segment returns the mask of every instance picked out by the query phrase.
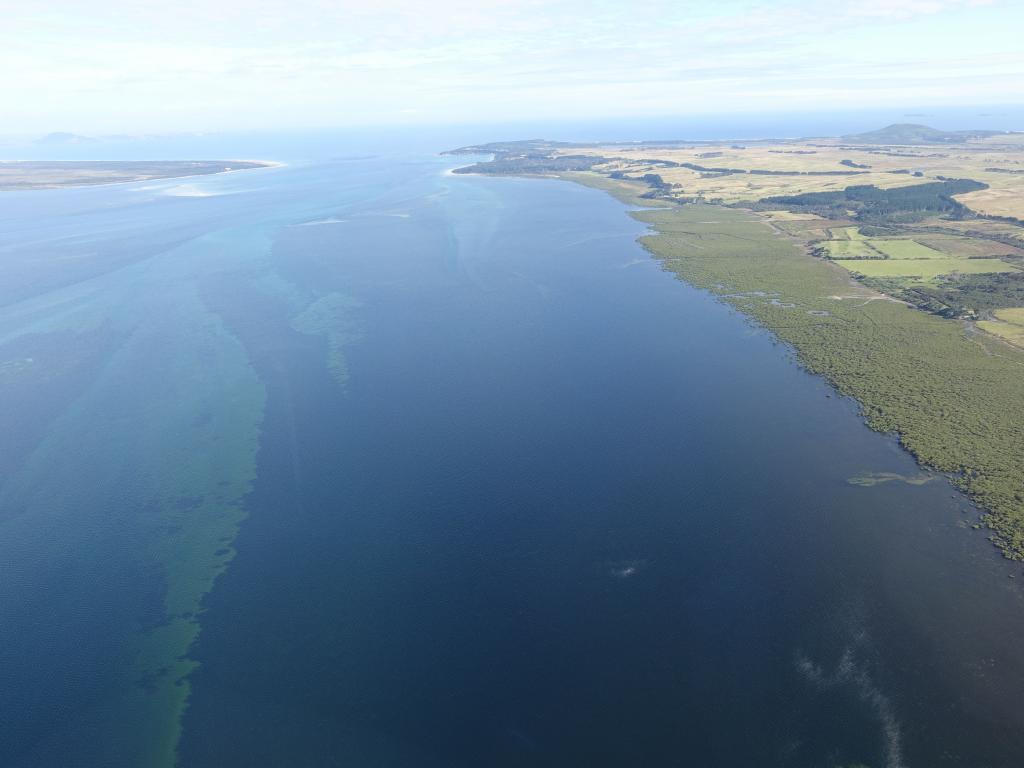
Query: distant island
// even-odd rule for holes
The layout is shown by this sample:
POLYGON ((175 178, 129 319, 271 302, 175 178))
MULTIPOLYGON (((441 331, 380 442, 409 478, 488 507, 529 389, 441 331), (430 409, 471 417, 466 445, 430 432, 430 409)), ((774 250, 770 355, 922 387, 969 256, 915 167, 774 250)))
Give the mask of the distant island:
POLYGON ((895 124, 875 131, 832 138, 712 142, 680 140, 580 144, 534 140, 466 146, 449 154, 490 155, 454 173, 539 176, 569 180, 607 191, 627 203, 648 208, 631 214, 654 230, 640 241, 670 271, 755 318, 795 349, 804 365, 859 401, 867 423, 874 429, 895 434, 924 467, 947 473, 979 506, 991 539, 1008 558, 1024 560, 1024 161, 1024 133, 939 130, 919 124, 895 124))
POLYGON ((0 191, 36 190, 143 181, 213 174, 260 168, 272 167, 275 163, 260 161, 215 160, 211 161, 0 161, 0 191))

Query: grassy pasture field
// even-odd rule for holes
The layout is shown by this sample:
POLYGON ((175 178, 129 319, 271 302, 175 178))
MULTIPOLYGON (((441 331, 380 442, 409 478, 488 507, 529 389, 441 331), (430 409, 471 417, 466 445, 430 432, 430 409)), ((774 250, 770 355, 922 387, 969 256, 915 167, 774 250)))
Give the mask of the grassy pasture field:
POLYGON ((1014 267, 998 259, 963 259, 946 257, 946 258, 910 259, 836 259, 835 263, 852 272, 869 277, 905 277, 920 280, 931 280, 941 275, 958 274, 987 274, 1019 271, 1014 267))
POLYGON ((830 222, 824 219, 810 220, 787 220, 769 219, 772 225, 779 230, 785 233, 798 237, 811 237, 815 239, 828 236, 828 226, 830 222))
POLYGON ((1024 327, 1024 308, 1008 308, 1006 309, 997 310, 995 313, 999 319, 1009 323, 1024 327))
POLYGON ((948 255, 921 244, 911 239, 873 239, 869 241, 871 245, 891 259, 904 259, 908 260, 925 259, 937 259, 948 258, 948 255))
POLYGON ((852 227, 847 227, 833 228, 828 230, 832 240, 843 241, 841 240, 858 241, 866 241, 868 238, 860 233, 859 227, 852 227))
MULTIPOLYGON (((861 260, 913 260, 932 259, 949 261, 950 258, 971 258, 975 260, 980 254, 995 256, 1015 252, 1012 245, 976 253, 964 247, 960 253, 938 250, 918 241, 918 238, 870 238, 862 234, 858 227, 830 228, 831 239, 818 242, 817 246, 829 258, 839 261, 850 259, 861 260)), ((955 272, 974 271, 969 265, 955 272)), ((865 270, 855 270, 865 274, 871 274, 865 270)), ((968 239, 963 238, 964 242, 974 242, 968 239)), ((884 274, 896 274, 891 271, 884 274)), ((1000 268, 993 271, 1004 271, 1000 268)))
POLYGON ((1024 347, 1024 308, 997 309, 994 314, 997 319, 993 321, 980 321, 976 323, 985 330, 1002 338, 1015 346, 1024 347))
POLYGON ((885 258, 883 254, 866 241, 862 240, 831 240, 820 243, 831 259, 880 259, 885 258))

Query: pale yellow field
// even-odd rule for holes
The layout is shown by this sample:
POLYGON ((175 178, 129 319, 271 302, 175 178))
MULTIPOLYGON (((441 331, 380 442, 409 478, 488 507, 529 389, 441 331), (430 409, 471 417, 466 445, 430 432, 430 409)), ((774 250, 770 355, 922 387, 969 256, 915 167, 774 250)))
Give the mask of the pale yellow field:
POLYGON ((959 196, 961 202, 980 213, 1024 218, 1024 174, 991 172, 985 169, 1024 170, 1024 139, 1014 134, 956 146, 877 147, 873 146, 843 146, 839 140, 828 139, 797 143, 750 144, 739 150, 728 144, 681 148, 666 148, 635 146, 600 146, 565 149, 564 153, 599 155, 615 159, 597 170, 622 171, 630 175, 659 174, 666 182, 682 186, 681 194, 731 202, 807 192, 839 190, 854 184, 871 184, 883 189, 935 181, 940 176, 951 178, 969 178, 989 184, 991 188, 959 196), (709 177, 698 170, 683 168, 662 168, 650 160, 697 164, 705 168, 814 172, 843 172, 848 175, 824 176, 805 175, 777 176, 744 173, 709 177), (871 167, 863 169, 843 166, 843 159, 871 167))
POLYGON ((969 143, 990 147, 997 146, 1010 148, 1017 147, 1024 147, 1024 132, 1016 132, 1008 134, 1001 134, 980 139, 973 140, 969 143))
POLYGON ((1010 238, 1019 243, 1020 247, 1024 247, 1024 227, 1008 222, 981 220, 947 220, 939 218, 927 219, 923 224, 932 227, 940 228, 959 233, 971 233, 975 236, 979 233, 991 237, 1010 238))
POLYGON ((956 196, 956 199, 971 209, 987 215, 1008 216, 1024 220, 1024 176, 1006 175, 1005 180, 993 181, 992 177, 1004 175, 1000 174, 989 174, 984 178, 976 179, 989 184, 991 188, 956 196))
POLYGON ((1018 255, 1024 255, 1024 251, 1011 245, 992 240, 977 238, 960 237, 952 235, 934 235, 929 234, 914 236, 915 240, 923 245, 948 255, 964 257, 1018 255))
POLYGON ((815 214, 809 213, 800 213, 782 210, 765 212, 763 215, 771 221, 825 221, 827 220, 815 214))

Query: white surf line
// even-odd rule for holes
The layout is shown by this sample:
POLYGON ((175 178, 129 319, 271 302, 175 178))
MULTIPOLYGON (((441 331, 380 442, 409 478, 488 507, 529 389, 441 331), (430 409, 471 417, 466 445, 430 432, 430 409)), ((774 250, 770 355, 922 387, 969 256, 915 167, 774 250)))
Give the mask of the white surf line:
POLYGON ((324 219, 320 219, 297 223, 288 225, 288 226, 295 227, 318 226, 336 224, 347 223, 349 219, 345 219, 333 217, 329 217, 324 219))

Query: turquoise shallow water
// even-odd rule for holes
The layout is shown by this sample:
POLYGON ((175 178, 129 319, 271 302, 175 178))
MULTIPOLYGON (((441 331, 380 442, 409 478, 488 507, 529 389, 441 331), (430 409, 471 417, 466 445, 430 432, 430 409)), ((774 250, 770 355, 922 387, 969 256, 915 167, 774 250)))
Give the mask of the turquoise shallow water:
POLYGON ((858 485, 849 479, 882 472, 914 478, 919 471, 891 439, 864 429, 855 410, 741 316, 659 270, 633 240, 643 231, 620 204, 593 190, 549 181, 450 177, 443 157, 404 153, 186 180, 6 196, 0 214, 0 394, 0 691, 0 763, 16 766, 75 765, 252 765, 506 766, 541 765, 1015 766, 1024 752, 1022 606, 1014 570, 965 524, 975 515, 943 479, 858 485))

